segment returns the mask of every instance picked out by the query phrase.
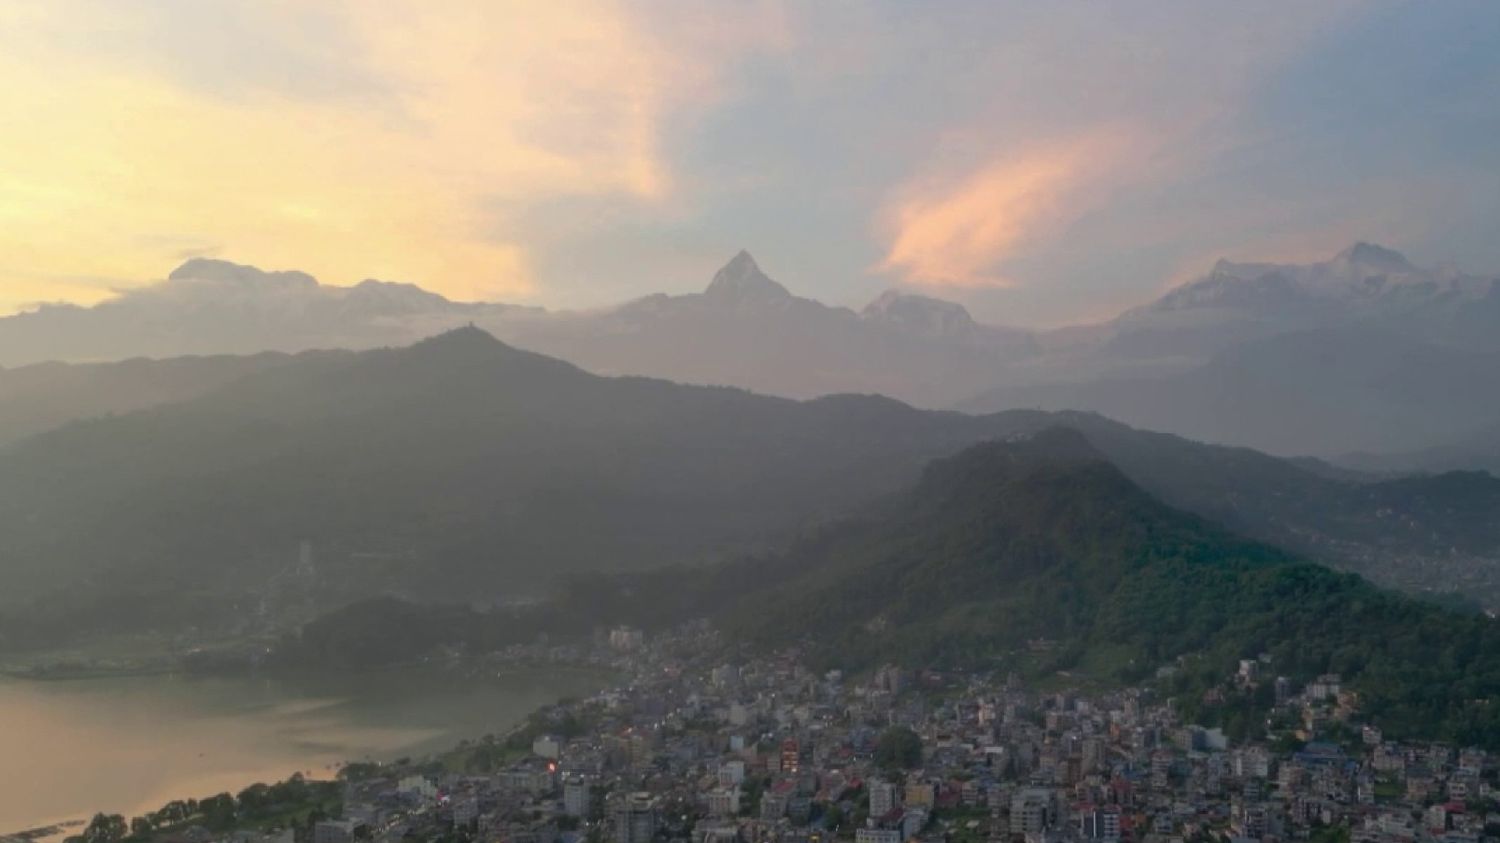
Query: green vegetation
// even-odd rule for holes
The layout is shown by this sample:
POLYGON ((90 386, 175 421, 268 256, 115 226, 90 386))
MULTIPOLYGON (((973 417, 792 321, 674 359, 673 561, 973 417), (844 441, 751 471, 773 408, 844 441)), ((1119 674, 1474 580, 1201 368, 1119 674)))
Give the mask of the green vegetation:
POLYGON ((766 788, 772 780, 768 777, 760 776, 749 776, 741 783, 741 816, 758 816, 760 811, 766 788))
POLYGON ((1314 829, 1308 838, 1308 843, 1349 843, 1351 836, 1350 828, 1346 825, 1337 825, 1335 826, 1322 826, 1314 829))
POLYGON ((1138 682, 1187 655, 1169 686, 1191 712, 1217 719, 1235 733, 1252 732, 1270 702, 1268 690, 1230 698, 1213 711, 1201 702, 1202 692, 1220 683, 1238 659, 1269 654, 1272 671, 1300 682, 1332 671, 1359 693, 1360 708, 1393 737, 1425 737, 1500 748, 1500 642, 1500 623, 1376 589, 1359 578, 1298 560, 1288 553, 1242 539, 1193 516, 1171 509, 1144 493, 1076 433, 1059 428, 1022 442, 982 445, 934 465, 912 492, 861 520, 835 525, 798 543, 788 553, 674 581, 675 596, 653 603, 653 611, 669 611, 674 602, 725 613, 733 635, 766 647, 802 643, 815 660, 853 670, 893 660, 915 666, 1016 669, 1040 678, 1064 670, 1109 681, 1138 682))
POLYGON ((876 763, 884 768, 893 770, 897 769, 910 770, 921 766, 923 755, 923 746, 920 737, 908 727, 893 727, 884 731, 877 740, 874 756, 876 763))
POLYGON ((127 820, 121 815, 97 814, 78 836, 69 838, 69 843, 145 843, 195 824, 219 833, 247 829, 302 828, 337 814, 341 808, 341 785, 336 782, 309 781, 297 774, 286 780, 270 785, 258 783, 244 789, 237 795, 225 793, 206 798, 173 801, 154 812, 127 820))
POLYGON ((1044 683, 1142 682, 1166 664, 1179 668, 1166 685, 1189 715, 1243 738, 1258 731, 1271 701, 1269 688, 1227 693, 1210 706, 1202 692, 1219 684, 1238 659, 1269 655, 1271 671, 1301 682, 1332 671, 1359 693, 1360 709, 1394 737, 1425 737, 1500 747, 1500 709, 1488 702, 1500 695, 1500 626, 1485 617, 1378 590, 1357 577, 1314 565, 1166 506, 1142 491, 1076 432, 1055 428, 1028 440, 979 446, 933 465, 916 488, 855 518, 809 532, 782 553, 757 555, 728 565, 574 580, 553 601, 517 613, 486 613, 385 603, 351 609, 308 628, 299 643, 314 663, 361 664, 364 653, 413 655, 440 643, 483 647, 541 631, 582 634, 581 624, 635 623, 650 628, 714 614, 733 639, 758 648, 801 644, 815 662, 859 671, 892 660, 912 666, 1010 670, 1044 683))

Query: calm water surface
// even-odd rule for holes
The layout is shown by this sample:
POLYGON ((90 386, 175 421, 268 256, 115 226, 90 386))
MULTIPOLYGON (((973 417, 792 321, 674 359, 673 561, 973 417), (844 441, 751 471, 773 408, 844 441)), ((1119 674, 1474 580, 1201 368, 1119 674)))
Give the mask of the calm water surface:
POLYGON ((447 749, 462 739, 505 730, 536 708, 563 697, 588 694, 606 684, 603 676, 585 672, 520 672, 482 681, 413 670, 293 681, 236 678, 136 677, 41 682, 0 679, 0 835, 100 811, 130 815, 157 808, 172 799, 235 792, 253 782, 278 780, 296 772, 326 779, 337 762, 367 758, 386 759, 447 749))

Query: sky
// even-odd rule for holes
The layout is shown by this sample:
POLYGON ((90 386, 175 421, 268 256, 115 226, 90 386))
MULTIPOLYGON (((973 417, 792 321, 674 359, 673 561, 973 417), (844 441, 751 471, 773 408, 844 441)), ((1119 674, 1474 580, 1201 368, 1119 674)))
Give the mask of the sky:
POLYGON ((652 292, 696 290, 741 247, 796 293, 856 307, 893 286, 960 301, 986 322, 1041 326, 1101 319, 1206 271, 1216 258, 1302 261, 1330 256, 1357 239, 1395 246, 1420 263, 1452 262, 1477 273, 1500 268, 1500 4, 1492 2, 995 2, 701 2, 340 0, 0 0, 0 314, 51 301, 90 303, 156 280, 195 255, 312 273, 327 284, 374 278, 412 282, 455 298, 588 308, 652 292))

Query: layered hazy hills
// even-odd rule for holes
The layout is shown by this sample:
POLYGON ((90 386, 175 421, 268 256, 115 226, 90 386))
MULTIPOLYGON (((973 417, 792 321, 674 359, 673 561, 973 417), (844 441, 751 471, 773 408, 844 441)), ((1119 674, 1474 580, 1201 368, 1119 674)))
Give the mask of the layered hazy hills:
POLYGON ((243 356, 179 357, 157 360, 138 358, 116 363, 94 364, 43 363, 9 369, 0 369, 0 446, 62 425, 66 422, 134 411, 190 399, 248 375, 282 365, 291 359, 289 355, 269 352, 243 356))
MULTIPOLYGON (((1500 354, 1449 347, 1363 325, 1348 325, 1293 331, 1241 343, 1175 373, 1138 374, 1120 373, 1077 381, 1063 380, 998 387, 958 406, 968 411, 984 412, 1003 407, 1090 409, 1138 426, 1169 431, 1208 441, 1245 444, 1275 453, 1337 455, 1349 452, 1406 452, 1472 436, 1473 432, 1500 417, 1500 390, 1487 388, 1500 370, 1500 354)), ((1479 467, 1477 462, 1463 466, 1430 464, 1412 468, 1479 467)))
POLYGON ((75 423, 22 440, 0 451, 0 518, 7 599, 18 602, 84 581, 102 588, 152 582, 164 588, 212 585, 252 589, 295 560, 300 542, 311 541, 322 560, 386 559, 387 580, 369 577, 366 586, 452 597, 503 599, 529 593, 559 572, 707 561, 723 548, 748 546, 899 486, 926 461, 972 442, 1006 432, 1020 421, 918 411, 888 399, 850 396, 799 402, 724 388, 689 387, 658 380, 598 377, 564 362, 516 349, 467 327, 403 349, 348 353, 306 353, 183 402, 75 423))
MULTIPOLYGON (((985 443, 934 463, 908 491, 861 514, 794 543, 788 550, 674 581, 678 604, 648 597, 663 589, 644 579, 631 585, 638 596, 615 595, 616 611, 646 618, 713 610, 738 638, 769 646, 801 645, 825 665, 856 669, 888 662, 1029 671, 1042 675, 1062 670, 1134 682, 1189 656, 1176 687, 1194 709, 1203 688, 1232 670, 1236 659, 1270 654, 1274 672, 1305 680, 1326 672, 1339 672, 1361 692, 1362 707, 1392 733, 1500 744, 1500 717, 1486 701, 1500 690, 1500 624, 1482 616, 1457 614, 1386 592, 1170 507, 1151 496, 1077 430, 1052 428, 1010 441, 985 443)), ((1236 701, 1228 700, 1225 711, 1196 711, 1211 722, 1234 721, 1236 701)), ((1254 716, 1234 725, 1254 728, 1254 716)))
POLYGON ((1339 463, 1367 472, 1386 473, 1418 473, 1440 471, 1481 470, 1500 477, 1500 422, 1437 445, 1405 452, 1384 453, 1354 452, 1340 456, 1339 463))
MULTIPOLYGON (((347 288, 326 286, 300 272, 267 272, 221 261, 190 260, 159 284, 125 292, 95 307, 52 306, 0 320, 0 365, 14 367, 45 361, 86 361, 330 348, 365 349, 402 344, 470 323, 516 345, 567 360, 597 374, 654 376, 686 383, 733 386, 797 399, 842 392, 880 393, 919 406, 983 412, 1014 408, 1094 410, 1137 426, 1285 454, 1417 452, 1475 438, 1500 422, 1500 390, 1485 388, 1500 368, 1500 279, 1470 275, 1446 267, 1422 268, 1387 248, 1360 242, 1325 261, 1303 264, 1218 262, 1207 275, 1105 323, 1043 332, 982 325, 958 304, 903 292, 887 292, 857 312, 798 296, 768 276, 744 251, 728 262, 699 294, 652 295, 601 310, 553 312, 499 304, 453 302, 410 285, 371 281, 347 288)), ((0 420, 0 435, 26 426, 0 420)))
POLYGON ((297 563, 301 543, 310 542, 336 602, 387 590, 428 598, 498 601, 536 594, 565 573, 695 564, 782 542, 798 530, 845 513, 910 483, 927 463, 973 444, 1066 423, 1079 429, 1135 482, 1171 503, 1255 536, 1393 584, 1490 599, 1499 580, 1493 561, 1500 546, 1500 482, 1481 474, 1371 483, 1247 450, 1209 446, 1133 429, 1091 414, 1014 411, 983 416, 920 410, 881 397, 841 396, 799 401, 635 377, 601 378, 567 363, 510 347, 477 328, 463 328, 405 348, 355 352, 311 352, 282 358, 177 403, 72 423, 0 448, 0 556, 10 606, 47 607, 56 594, 76 603, 91 594, 122 607, 121 595, 140 591, 253 596, 297 563))

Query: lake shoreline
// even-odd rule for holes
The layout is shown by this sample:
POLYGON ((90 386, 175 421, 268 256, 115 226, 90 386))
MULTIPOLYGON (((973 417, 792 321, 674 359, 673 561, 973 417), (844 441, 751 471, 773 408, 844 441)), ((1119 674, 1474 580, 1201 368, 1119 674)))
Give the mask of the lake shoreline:
POLYGON ((39 827, 8 833, 0 833, 0 843, 32 843, 58 837, 72 829, 81 828, 86 825, 86 821, 81 819, 72 819, 53 823, 39 827))
POLYGON ((490 734, 502 735, 524 723, 533 713, 561 699, 594 693, 619 681, 619 672, 601 665, 559 664, 452 665, 427 663, 312 676, 202 674, 183 670, 35 677, 10 673, 0 680, 0 717, 10 715, 5 703, 20 700, 24 710, 14 722, 39 719, 36 753, 54 756, 52 764, 22 773, 20 758, 7 776, 30 785, 40 801, 33 805, 26 790, 0 795, 0 827, 24 829, 0 837, 33 843, 58 839, 65 833, 75 834, 79 819, 102 811, 126 816, 154 810, 170 800, 238 791, 255 783, 278 780, 297 770, 319 780, 349 763, 405 757, 436 757, 490 734), (92 740, 113 744, 122 761, 116 774, 96 770, 90 782, 76 783, 66 759, 68 745, 92 740), (160 769, 143 772, 130 770, 130 744, 152 742, 153 729, 171 733, 160 769), (241 740, 222 741, 219 731, 247 732, 241 740), (65 750, 49 749, 48 732, 61 738, 65 750), (100 710, 71 711, 79 701, 100 710), (75 739, 74 727, 97 734, 75 739), (80 722, 103 719, 107 726, 80 722), (123 698, 123 713, 113 711, 123 698))

